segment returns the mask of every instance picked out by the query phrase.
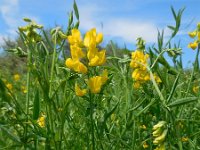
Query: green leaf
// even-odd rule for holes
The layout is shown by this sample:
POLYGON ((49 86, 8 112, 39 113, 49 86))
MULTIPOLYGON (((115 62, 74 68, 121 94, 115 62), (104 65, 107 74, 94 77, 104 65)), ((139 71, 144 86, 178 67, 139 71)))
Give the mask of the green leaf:
POLYGON ((174 107, 186 104, 192 102, 196 101, 199 99, 196 97, 189 97, 185 98, 182 98, 175 101, 169 104, 168 103, 168 107, 174 107))
POLYGON ((6 134, 8 138, 9 138, 13 141, 18 143, 21 144, 21 142, 19 138, 11 133, 10 131, 2 126, 0 126, 1 131, 5 134, 6 134))
POLYGON ((37 120, 39 116, 40 106, 39 95, 39 91, 37 88, 35 95, 34 102, 33 115, 33 119, 36 120, 37 120))
POLYGON ((79 14, 77 5, 75 0, 74 1, 73 7, 74 9, 76 18, 77 18, 78 21, 79 19, 79 14))
POLYGON ((174 31, 175 29, 175 27, 168 25, 168 28, 174 31))
POLYGON ((172 88, 169 96, 167 100, 167 103, 170 101, 174 93, 178 83, 180 75, 180 73, 179 73, 176 78, 175 80, 172 88))
POLYGON ((107 119, 113 114, 117 107, 119 103, 119 101, 115 106, 114 108, 113 106, 113 108, 110 112, 105 114, 104 118, 104 122, 106 122, 107 119))

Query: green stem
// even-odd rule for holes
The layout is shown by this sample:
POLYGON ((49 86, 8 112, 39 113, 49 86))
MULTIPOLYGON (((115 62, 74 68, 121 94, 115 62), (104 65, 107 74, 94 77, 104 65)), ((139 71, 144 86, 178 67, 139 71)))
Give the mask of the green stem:
MULTIPOLYGON (((27 74, 27 81, 26 85, 27 89, 26 100, 26 124, 24 134, 24 139, 28 138, 27 137, 28 125, 29 111, 29 105, 30 97, 29 99, 30 95, 29 97, 30 93, 30 74, 31 68, 30 70, 31 58, 31 52, 32 51, 28 50, 28 60, 27 65, 28 69, 27 74)), ((26 142, 25 144, 25 150, 27 147, 26 142)))
POLYGON ((92 149, 95 150, 95 142, 94 129, 93 116, 93 105, 91 96, 91 92, 89 98, 90 96, 90 116, 91 126, 91 130, 92 144, 92 149))

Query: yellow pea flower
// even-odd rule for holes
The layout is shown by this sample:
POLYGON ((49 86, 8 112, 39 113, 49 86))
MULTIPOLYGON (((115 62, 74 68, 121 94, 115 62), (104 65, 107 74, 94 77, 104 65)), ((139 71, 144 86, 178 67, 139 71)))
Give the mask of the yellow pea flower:
POLYGON ((18 81, 20 79, 20 75, 18 74, 14 74, 13 79, 14 77, 14 81, 18 81))
POLYGON ((166 150, 165 147, 164 143, 160 144, 159 146, 157 146, 155 150, 166 150))
POLYGON ((84 45, 89 48, 90 46, 90 48, 93 47, 93 48, 97 46, 96 45, 102 42, 103 38, 103 34, 101 33, 97 34, 96 29, 97 28, 94 28, 92 29, 85 34, 84 41, 84 45))
POLYGON ((192 31, 194 32, 189 32, 188 35, 192 38, 196 37, 197 33, 196 31, 192 31))
POLYGON ((150 76, 147 70, 142 70, 138 68, 139 69, 135 69, 132 74, 132 78, 136 81, 141 81, 142 82, 150 80, 150 76))
POLYGON ((37 122, 40 127, 44 128, 45 126, 45 116, 43 114, 42 116, 38 118, 37 122))
POLYGON ((70 45, 72 45, 76 44, 78 46, 82 46, 82 40, 80 31, 77 29, 72 29, 71 33, 72 34, 67 37, 67 38, 69 42, 70 45))
POLYGON ((167 134, 167 131, 169 130, 165 129, 160 136, 156 137, 153 142, 156 146, 157 145, 163 143, 163 141, 164 141, 167 134))
POLYGON ((76 82, 75 87, 75 91, 76 95, 81 97, 85 95, 87 92, 87 90, 85 89, 80 89, 80 88, 76 82))
POLYGON ((6 86, 10 91, 11 89, 12 91, 13 87, 11 83, 7 83, 6 86))
POLYGON ((80 59, 84 57, 85 55, 85 54, 80 47, 79 47, 75 45, 71 45, 70 48, 71 55, 72 59, 80 59))
POLYGON ((140 82, 136 81, 138 82, 134 82, 133 85, 134 89, 139 89, 141 86, 140 82))
POLYGON ((92 93, 96 94, 100 92, 101 90, 101 88, 103 84, 102 77, 100 76, 94 76, 96 77, 91 77, 88 81, 87 83, 91 92, 92 93))
POLYGON ((130 66, 133 68, 138 68, 139 67, 144 70, 146 69, 146 66, 148 61, 149 55, 148 54, 144 54, 143 51, 137 50, 134 52, 132 52, 132 59, 130 63, 130 66))
POLYGON ((190 43, 189 42, 188 48, 192 48, 194 50, 197 48, 198 44, 198 42, 194 41, 196 42, 190 43))
POLYGON ((154 78, 156 82, 157 83, 161 83, 162 82, 160 78, 160 77, 155 74, 154 73, 154 78))
POLYGON ((144 149, 147 149, 149 146, 146 141, 145 143, 144 141, 143 145, 142 145, 144 149))
POLYGON ((98 66, 103 65, 106 61, 106 53, 105 55, 106 51, 107 50, 101 50, 99 53, 96 48, 92 49, 89 49, 87 55, 89 62, 89 66, 98 66))
POLYGON ((97 45, 98 44, 102 42, 103 40, 103 35, 104 34, 100 33, 98 35, 97 33, 96 40, 97 45))
POLYGON ((74 60, 70 58, 68 58, 65 63, 68 68, 74 70, 75 72, 82 73, 87 73, 87 67, 77 59, 78 60, 74 60))

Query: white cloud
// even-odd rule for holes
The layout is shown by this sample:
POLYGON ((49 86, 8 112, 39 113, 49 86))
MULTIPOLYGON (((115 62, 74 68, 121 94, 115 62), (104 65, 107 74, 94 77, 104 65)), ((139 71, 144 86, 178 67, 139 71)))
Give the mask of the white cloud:
POLYGON ((15 33, 13 30, 16 29, 19 24, 19 20, 17 20, 19 12, 19 1, 17 0, 4 0, 0 3, 2 3, 0 7, 0 12, 4 20, 6 25, 7 25, 9 29, 8 29, 12 34, 15 33))
MULTIPOLYGON (((80 28, 84 30, 88 30, 92 28, 96 27, 98 31, 102 31, 104 35, 113 38, 120 38, 123 40, 122 43, 127 43, 125 42, 131 43, 135 42, 136 38, 141 37, 147 42, 156 42, 157 38, 158 28, 156 24, 152 22, 148 21, 142 21, 141 22, 139 18, 127 18, 129 17, 119 18, 106 16, 106 15, 104 11, 106 11, 105 8, 102 8, 97 5, 91 4, 92 5, 88 4, 79 7, 80 15, 80 19, 81 25, 80 23, 80 28), (103 27, 102 29, 102 25, 103 23, 103 27)), ((169 36, 170 32, 169 30, 165 30, 165 36, 169 36)))
POLYGON ((2 17, 4 22, 7 26, 7 30, 4 32, 7 33, 3 35, 9 36, 12 40, 13 39, 16 37, 17 33, 17 28, 22 25, 23 21, 22 20, 23 17, 27 17, 32 19, 37 22, 40 22, 38 18, 35 16, 29 14, 25 14, 20 12, 19 7, 20 5, 19 0, 1 0, 0 5, 0 14, 2 17))

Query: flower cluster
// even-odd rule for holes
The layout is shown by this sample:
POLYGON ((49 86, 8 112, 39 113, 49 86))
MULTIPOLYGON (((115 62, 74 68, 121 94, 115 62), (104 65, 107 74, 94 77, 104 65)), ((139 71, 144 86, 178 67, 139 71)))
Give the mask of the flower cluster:
MULTIPOLYGON (((106 50, 100 50, 96 47, 103 41, 103 34, 101 33, 97 33, 95 28, 93 28, 85 34, 84 39, 82 39, 80 31, 77 29, 72 29, 71 34, 67 38, 70 45, 70 48, 71 58, 66 59, 65 63, 68 68, 78 73, 87 74, 88 72, 88 68, 91 67, 99 66, 103 65, 106 61, 106 50)), ((90 77, 86 82, 88 87, 91 92, 91 93, 95 93, 95 94, 100 92, 102 87, 106 82, 108 78, 108 74, 107 70, 104 70, 102 74, 103 75, 90 77)), ((75 92, 77 96, 83 96, 87 93, 87 89, 81 89, 77 83, 75 85, 75 92)))
POLYGON ((158 124, 154 125, 153 128, 153 133, 152 133, 154 138, 155 138, 153 142, 156 146, 157 144, 157 148, 154 150, 165 150, 165 146, 164 143, 167 133, 168 130, 166 128, 166 122, 164 121, 159 121, 158 124))
POLYGON ((188 46, 188 47, 193 49, 194 51, 198 46, 198 45, 200 42, 200 23, 198 23, 197 28, 193 31, 188 33, 191 38, 195 39, 194 42, 189 43, 188 46))
MULTIPOLYGON (((137 89, 137 88, 141 87, 142 84, 150 80, 150 75, 147 69, 148 63, 149 55, 144 53, 145 45, 144 41, 140 38, 138 40, 137 46, 137 50, 133 52, 132 53, 132 58, 130 63, 130 67, 134 69, 133 74, 132 72, 132 77, 134 80, 135 81, 133 86, 137 89)), ((154 75, 155 81, 158 83, 162 82, 161 81, 159 77, 155 74, 154 75)))

